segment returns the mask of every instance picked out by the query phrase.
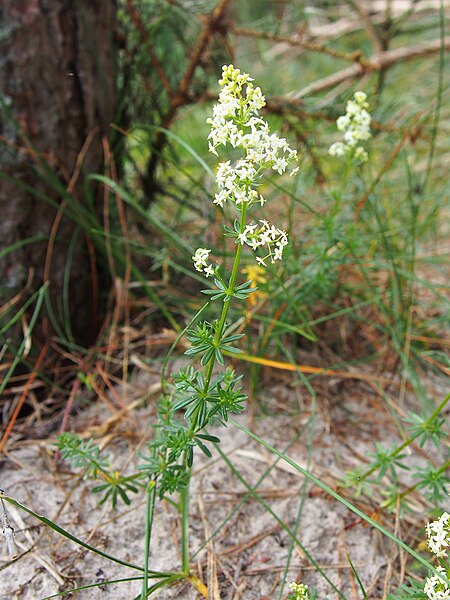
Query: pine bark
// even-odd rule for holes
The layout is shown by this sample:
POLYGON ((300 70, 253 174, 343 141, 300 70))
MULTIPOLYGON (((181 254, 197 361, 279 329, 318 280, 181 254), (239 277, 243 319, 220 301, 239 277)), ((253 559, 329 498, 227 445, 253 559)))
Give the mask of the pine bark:
MULTIPOLYGON (((42 285, 49 237, 63 199, 45 173, 48 168, 66 189, 76 167, 87 138, 91 141, 83 156, 81 173, 72 194, 75 202, 84 203, 83 175, 102 171, 104 159, 102 139, 110 133, 110 125, 114 117, 116 90, 116 51, 114 41, 116 18, 116 0, 0 0, 0 106, 1 110, 0 141, 0 307, 20 293, 25 297, 24 289, 27 281, 33 283, 26 289, 28 294, 42 285), (22 246, 1 256, 2 251, 36 236, 41 236, 47 239, 22 246)), ((73 334, 78 341, 88 342, 95 328, 94 318, 95 308, 92 304, 92 275, 85 235, 73 219, 63 216, 59 224, 48 275, 49 292, 54 312, 60 317, 65 276, 73 334), (73 254, 68 278, 68 250, 72 243, 73 254)))

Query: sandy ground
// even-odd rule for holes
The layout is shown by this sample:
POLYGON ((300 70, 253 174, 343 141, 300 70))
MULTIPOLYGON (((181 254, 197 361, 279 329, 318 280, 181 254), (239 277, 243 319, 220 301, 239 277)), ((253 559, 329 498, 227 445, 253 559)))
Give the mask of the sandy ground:
MULTIPOLYGON (((191 554, 193 571, 209 587, 211 600, 249 600, 286 599, 289 589, 281 586, 288 564, 287 581, 303 581, 318 589, 320 599, 338 597, 325 578, 339 588, 345 599, 361 598, 347 555, 358 572, 370 599, 384 598, 387 588, 402 576, 405 560, 395 545, 382 538, 380 534, 323 491, 305 481, 302 476, 233 426, 215 432, 222 440, 221 447, 240 476, 233 472, 216 451, 212 460, 196 458, 192 487, 191 554), (290 538, 276 517, 296 530, 300 546, 291 547, 290 538), (243 480, 253 486, 259 481, 257 491, 264 504, 247 495, 243 480), (204 545, 212 532, 217 533, 205 549, 204 545), (317 573, 316 561, 323 573, 317 573)), ((293 388, 275 381, 260 399, 273 416, 251 420, 248 413, 238 419, 281 451, 301 432, 288 451, 289 456, 401 537, 410 541, 420 531, 427 506, 417 494, 412 496, 414 513, 400 520, 393 514, 378 512, 379 498, 373 497, 352 498, 352 491, 341 488, 340 480, 346 470, 366 460, 375 440, 396 441, 395 425, 377 409, 380 400, 362 383, 346 387, 327 382, 327 393, 317 399, 317 413, 311 424, 311 404, 302 400, 293 388), (296 415, 285 416, 287 409, 296 415)), ((36 439, 12 438, 2 466, 0 486, 8 494, 103 551, 127 561, 143 564, 144 494, 134 497, 130 508, 120 503, 115 511, 109 506, 98 507, 98 497, 88 492, 93 484, 78 477, 65 462, 55 469, 52 441, 35 429, 36 439)), ((139 575, 133 571, 90 552, 61 537, 24 512, 6 504, 21 555, 11 563, 5 554, 5 544, 1 545, 0 600, 38 600, 78 586, 139 575)), ((99 402, 80 410, 71 422, 72 429, 95 437, 122 472, 132 472, 149 438, 154 411, 154 399, 138 407, 120 419, 99 402)), ((173 506, 166 501, 157 507, 150 567, 158 571, 180 568, 178 542, 180 536, 179 519, 173 506)), ((140 582, 130 581, 93 588, 66 596, 83 600, 133 599, 140 594, 140 582)), ((204 597, 187 581, 156 593, 156 598, 193 600, 204 597)), ((128 402, 136 401, 150 385, 157 389, 157 376, 141 374, 136 380, 128 402)))

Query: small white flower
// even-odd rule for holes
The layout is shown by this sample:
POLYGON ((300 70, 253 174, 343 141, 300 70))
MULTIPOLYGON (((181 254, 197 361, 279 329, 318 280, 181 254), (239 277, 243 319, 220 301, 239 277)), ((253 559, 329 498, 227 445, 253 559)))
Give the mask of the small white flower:
MULTIPOLYGON (((195 253, 192 257, 192 258, 197 269, 197 265, 201 267, 205 266, 211 251, 210 249, 200 248, 198 248, 195 252, 195 253)), ((203 269, 198 269, 201 270, 203 269)))
POLYGON ((223 206, 227 199, 227 195, 222 189, 219 193, 215 194, 215 196, 213 200, 213 202, 221 207, 223 207, 223 206))
MULTIPOLYGON (((432 576, 427 578, 424 587, 424 591, 427 596, 429 600, 446 600, 450 599, 450 589, 447 584, 442 578, 437 575, 433 574, 432 576)), ((448 576, 445 569, 441 566, 437 566, 436 570, 446 576, 448 576)))
POLYGON ((276 246, 273 256, 273 260, 275 261, 278 260, 282 260, 283 250, 283 246, 276 246))
POLYGON ((336 122, 338 130, 343 131, 344 131, 349 127, 350 123, 350 118, 348 115, 344 115, 339 117, 336 122))
POLYGON ((238 234, 237 239, 240 244, 243 245, 243 244, 248 242, 248 239, 245 231, 242 233, 238 234))
POLYGON ((272 225, 269 230, 272 241, 275 241, 280 233, 282 232, 274 226, 272 225))
POLYGON ((302 583, 298 584, 294 582, 292 582, 289 586, 291 590, 295 593, 295 600, 309 600, 310 598, 308 585, 302 583))
POLYGON ((341 142, 334 142, 330 147, 328 153, 333 156, 343 156, 345 152, 345 147, 343 143, 341 142))
POLYGON ((363 107, 366 102, 367 96, 364 92, 360 91, 356 91, 354 95, 354 98, 357 103, 363 107))
POLYGON ((207 265, 204 270, 204 273, 206 277, 212 276, 215 274, 215 270, 213 266, 210 264, 211 265, 207 265))
POLYGON ((271 243, 272 239, 269 230, 264 230, 260 233, 259 237, 261 244, 261 245, 265 245, 271 243))
POLYGON ((438 520, 427 524, 426 529, 428 540, 428 545, 431 551, 438 557, 443 557, 447 556, 447 550, 450 545, 450 513, 444 512, 438 520))
POLYGON ((192 257, 194 264, 195 269, 200 272, 203 272, 207 277, 211 276, 215 274, 216 270, 211 264, 208 264, 209 255, 212 251, 210 249, 202 248, 198 248, 192 257))
POLYGON ((352 130, 347 130, 344 134, 344 143, 351 147, 355 146, 358 140, 358 138, 356 132, 352 130))
POLYGON ((286 169, 288 165, 288 164, 287 160, 283 157, 279 157, 275 159, 274 164, 271 169, 278 171, 279 174, 282 174, 286 169))

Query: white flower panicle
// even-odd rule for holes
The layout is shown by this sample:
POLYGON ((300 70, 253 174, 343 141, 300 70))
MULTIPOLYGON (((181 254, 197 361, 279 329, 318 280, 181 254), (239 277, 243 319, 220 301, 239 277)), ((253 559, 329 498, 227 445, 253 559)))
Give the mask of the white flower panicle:
POLYGON ((371 136, 370 123, 371 125, 371 116, 368 110, 367 96, 364 92, 356 91, 353 99, 348 101, 346 107, 346 114, 338 118, 336 122, 338 130, 344 132, 344 142, 334 142, 329 149, 329 155, 341 157, 346 155, 350 155, 360 162, 365 162, 369 159, 367 153, 363 146, 359 145, 360 142, 367 141, 371 136))
MULTIPOLYGON (((450 579, 450 564, 446 568, 442 566, 444 564, 443 559, 449 555, 447 553, 450 546, 450 513, 444 512, 439 519, 426 525, 426 530, 429 548, 434 555, 439 559, 440 565, 436 567, 436 571, 440 573, 448 579, 450 579)), ((450 600, 450 588, 446 580, 434 573, 425 580, 424 591, 429 600, 450 600)))
POLYGON ((293 596, 293 600, 310 600, 309 590, 308 585, 300 583, 300 584, 293 582, 289 585, 289 586, 292 591, 294 592, 295 596, 293 596))
POLYGON ((210 151, 217 155, 215 148, 219 145, 229 143, 234 147, 241 146, 243 142, 244 132, 241 125, 253 122, 251 117, 256 117, 259 111, 265 104, 265 99, 259 87, 255 88, 252 83, 253 79, 247 74, 242 74, 239 69, 235 69, 232 65, 222 67, 222 77, 219 81, 219 85, 223 88, 220 92, 218 102, 213 109, 213 118, 206 121, 211 125, 211 132, 208 137, 210 151))
POLYGON ((233 167, 229 160, 219 164, 217 175, 217 180, 219 191, 215 196, 213 202, 222 207, 227 200, 232 200, 237 207, 243 203, 251 204, 258 201, 262 206, 266 200, 254 189, 249 187, 256 178, 257 172, 254 163, 245 159, 240 159, 233 167))
MULTIPOLYGON (((271 169, 283 175, 293 161, 297 161, 297 152, 291 148, 286 140, 270 133, 269 126, 259 113, 266 103, 260 88, 253 85, 253 80, 248 74, 242 73, 232 65, 223 67, 219 84, 222 88, 220 92, 218 102, 213 109, 213 117, 206 121, 212 126, 208 138, 209 150, 217 155, 217 146, 228 144, 243 151, 244 156, 232 164, 230 160, 219 163, 217 173, 218 190, 212 202, 221 207, 227 202, 231 202, 239 212, 256 204, 263 206, 266 200, 257 189, 264 170, 271 169)), ((283 251, 288 242, 286 232, 271 225, 266 221, 260 221, 259 224, 246 225, 244 230, 236 233, 236 242, 248 246, 255 251, 259 248, 264 248, 266 255, 255 259, 265 267, 267 259, 272 262, 282 259, 283 251)), ((195 268, 206 273, 205 263, 194 259, 195 268)), ((298 171, 297 167, 291 170, 291 176, 298 171)), ((200 254, 201 261, 204 255, 200 254)))
POLYGON ((212 250, 203 248, 198 248, 195 253, 192 257, 194 264, 195 269, 200 272, 203 272, 206 277, 213 276, 216 272, 217 268, 214 268, 212 264, 208 264, 209 256, 212 250))
MULTIPOLYGON (((445 580, 435 574, 431 575, 433 576, 427 578, 424 587, 424 591, 427 596, 429 600, 446 600, 450 599, 450 589, 445 580)), ((436 570, 441 573, 448 578, 449 573, 441 566, 437 566, 436 570)))
POLYGON ((426 526, 426 530, 428 541, 428 545, 431 551, 438 557, 443 557, 447 556, 447 550, 450 546, 450 513, 444 512, 438 520, 427 524, 426 526))
MULTIPOLYGON (((252 78, 248 74, 242 73, 232 65, 223 67, 222 78, 218 81, 222 88, 218 102, 213 109, 213 117, 206 120, 211 126, 211 131, 208 137, 210 151, 217 155, 216 147, 229 143, 232 147, 242 149, 246 156, 233 165, 228 161, 219 164, 217 179, 219 191, 215 196, 214 203, 222 207, 229 200, 238 207, 245 202, 248 206, 257 202, 263 205, 265 200, 254 188, 259 182, 263 170, 270 168, 281 174, 287 170, 290 162, 297 159, 297 152, 291 148, 285 139, 271 133, 267 122, 259 116, 259 110, 265 106, 265 99, 259 87, 254 87, 252 78)), ((297 167, 290 174, 297 172, 297 167)))

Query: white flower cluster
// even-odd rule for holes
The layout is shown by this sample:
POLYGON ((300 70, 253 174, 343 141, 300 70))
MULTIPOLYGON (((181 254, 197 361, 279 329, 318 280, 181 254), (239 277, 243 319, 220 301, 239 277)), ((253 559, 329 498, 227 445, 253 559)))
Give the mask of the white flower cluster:
MULTIPOLYGON (((297 159, 297 152, 290 147, 285 139, 270 133, 269 126, 259 115, 259 111, 265 104, 265 99, 259 87, 254 87, 249 75, 241 72, 232 65, 223 67, 222 78, 219 83, 222 88, 218 102, 213 109, 213 118, 206 120, 211 126, 211 131, 208 137, 210 151, 217 155, 216 146, 230 144, 235 148, 241 148, 246 155, 233 166, 229 161, 219 164, 217 175, 219 192, 215 196, 214 202, 223 208, 224 202, 231 201, 238 207, 244 203, 248 205, 258 202, 263 205, 265 200, 254 188, 258 183, 263 169, 271 168, 281 174, 287 170, 290 162, 297 159)), ((294 174, 299 168, 295 168, 290 175, 294 174)))
MULTIPOLYGON (((429 549, 440 559, 447 557, 447 550, 450 546, 450 513, 444 512, 438 520, 427 524, 426 529, 429 549)), ((445 580, 440 577, 436 574, 431 575, 433 576, 427 578, 424 587, 424 591, 429 600, 450 600, 450 588, 445 580)), ((435 569, 449 580, 450 575, 450 568, 445 569, 443 566, 437 566, 435 569)))
MULTIPOLYGON (((446 600, 450 599, 450 589, 447 584, 445 580, 435 574, 431 575, 433 576, 427 578, 424 588, 425 593, 430 600, 446 600)), ((444 568, 438 565, 435 569, 439 572, 448 577, 448 574, 444 568)))
POLYGON ((213 276, 217 270, 209 263, 208 265, 209 255, 212 250, 203 248, 198 248, 195 253, 192 257, 194 264, 195 269, 200 272, 203 272, 206 277, 213 276))
POLYGON ((267 254, 263 257, 257 257, 256 260, 261 266, 267 266, 266 260, 270 260, 273 264, 277 260, 282 260, 284 247, 288 244, 287 233, 284 231, 275 227, 265 220, 259 220, 260 226, 252 223, 247 225, 242 233, 238 234, 236 239, 237 243, 246 244, 255 251, 260 247, 267 247, 267 254))
POLYGON ((438 557, 443 557, 447 556, 447 549, 450 545, 450 515, 448 512, 444 512, 438 520, 427 524, 426 529, 428 540, 428 545, 431 551, 438 557))
POLYGON ((304 584, 301 583, 299 584, 292 582, 289 586, 292 591, 294 592, 295 596, 293 596, 293 600, 309 600, 310 598, 308 585, 304 584))
POLYGON ((215 196, 213 202, 222 207, 229 198, 238 206, 244 202, 250 204, 258 201, 262 206, 266 200, 254 189, 249 187, 256 178, 257 172, 254 163, 245 159, 241 159, 232 167, 230 161, 220 163, 217 172, 217 180, 219 191, 215 196))
POLYGON ((337 142, 332 144, 329 149, 329 154, 333 156, 339 156, 350 155, 360 162, 366 162, 368 158, 367 151, 358 143, 367 140, 371 137, 370 123, 371 125, 371 116, 368 110, 367 96, 364 92, 358 91, 354 95, 354 99, 347 102, 345 115, 339 117, 336 122, 338 130, 344 132, 344 142, 337 142))

